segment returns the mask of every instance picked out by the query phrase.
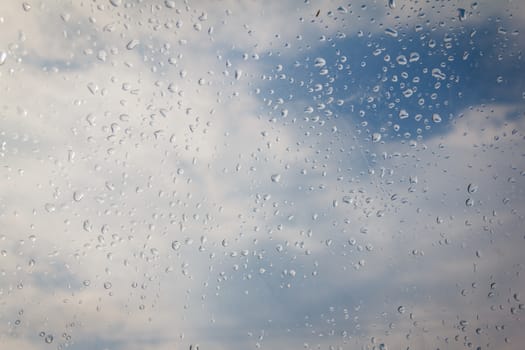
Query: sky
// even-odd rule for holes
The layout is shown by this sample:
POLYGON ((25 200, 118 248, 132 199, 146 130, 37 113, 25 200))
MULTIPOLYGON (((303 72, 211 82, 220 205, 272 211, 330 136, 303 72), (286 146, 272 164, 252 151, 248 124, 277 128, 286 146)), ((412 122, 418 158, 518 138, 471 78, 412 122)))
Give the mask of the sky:
POLYGON ((0 335, 1 347, 28 349, 313 349, 521 349, 523 342, 525 214, 525 71, 523 62, 525 6, 521 1, 339 1, 10 0, 0 3, 0 335))

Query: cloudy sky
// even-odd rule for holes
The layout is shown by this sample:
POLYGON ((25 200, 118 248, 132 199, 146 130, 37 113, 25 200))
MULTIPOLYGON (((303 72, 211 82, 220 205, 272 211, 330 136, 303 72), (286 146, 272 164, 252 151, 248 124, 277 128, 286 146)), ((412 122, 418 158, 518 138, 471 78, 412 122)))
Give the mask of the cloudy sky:
POLYGON ((365 349, 521 349, 524 342, 525 249, 525 71, 523 62, 525 6, 521 1, 339 1, 7 0, 0 4, 0 343, 7 348, 34 349, 365 349))

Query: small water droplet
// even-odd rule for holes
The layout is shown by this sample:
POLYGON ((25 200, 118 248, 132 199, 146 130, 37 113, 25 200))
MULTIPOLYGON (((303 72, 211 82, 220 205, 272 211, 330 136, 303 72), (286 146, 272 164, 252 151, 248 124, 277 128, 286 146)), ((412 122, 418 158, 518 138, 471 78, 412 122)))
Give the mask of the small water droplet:
POLYGON ((99 88, 95 83, 91 82, 87 84, 87 87, 90 92, 94 95, 98 92, 99 88))
POLYGON ((436 123, 440 123, 442 120, 441 116, 437 113, 433 113, 432 118, 433 122, 436 123))
POLYGON ((318 57, 314 60, 314 66, 318 68, 324 67, 326 64, 326 60, 324 58, 318 57))
POLYGON ((51 344, 52 343, 54 338, 53 335, 49 334, 45 337, 45 341, 47 344, 51 344))
POLYGON ((122 0, 109 0, 110 4, 114 6, 115 7, 117 7, 121 5, 122 4, 122 0))
POLYGON ((271 181, 275 183, 279 183, 280 182, 281 176, 280 174, 275 174, 271 175, 271 181))
POLYGON ((394 9, 396 7, 395 0, 388 0, 388 5, 390 9, 394 9))
POLYGON ((103 286, 104 286, 104 289, 111 289, 112 285, 112 283, 110 282, 105 282, 103 286))
POLYGON ((24 11, 29 12, 31 9, 31 5, 29 3, 25 2, 22 5, 24 11))
POLYGON ((396 62, 400 65, 406 65, 408 62, 408 60, 405 55, 400 55, 396 57, 396 62))
POLYGON ((236 80, 240 80, 240 79, 242 76, 242 70, 239 69, 235 71, 235 78, 236 80))
POLYGON ((417 62, 420 58, 420 54, 416 52, 412 52, 411 54, 410 52, 409 58, 409 62, 414 63, 412 62, 417 62))
POLYGON ((446 79, 446 75, 438 68, 433 68, 431 72, 432 76, 437 79, 440 80, 444 80, 446 79))
POLYGON ((5 62, 7 58, 7 53, 4 51, 0 51, 0 65, 3 65, 5 62))
POLYGON ((56 211, 56 206, 54 204, 50 203, 46 203, 44 207, 47 212, 51 213, 55 211, 56 211))
POLYGON ((474 184, 473 185, 472 183, 467 186, 467 192, 471 194, 474 193, 478 191, 478 186, 474 184))
POLYGON ((401 109, 399 112, 399 118, 401 119, 405 119, 409 117, 409 113, 404 109, 401 109))
POLYGON ((390 28, 386 28, 384 32, 386 34, 394 38, 397 38, 398 34, 397 30, 390 28))
POLYGON ((127 49, 130 50, 134 49, 136 47, 140 44, 140 41, 136 39, 132 39, 134 40, 129 41, 126 46, 127 49))
POLYGON ((398 313, 402 314, 405 313, 406 310, 404 306, 399 306, 397 309, 398 313))
POLYGON ((74 201, 79 202, 84 198, 84 194, 83 193, 79 191, 75 191, 73 194, 73 197, 74 201))
POLYGON ((458 17, 460 21, 464 21, 466 19, 467 15, 467 13, 465 9, 463 8, 458 8, 458 17))
MULTIPOLYGON (((182 244, 178 241, 173 241, 172 244, 172 249, 176 251, 180 249, 181 245, 182 244)), ((223 244, 224 246, 224 242, 223 240, 223 244)))
POLYGON ((90 221, 91 220, 85 220, 83 223, 83 229, 87 232, 91 232, 93 227, 93 226, 90 221))
POLYGON ((379 142, 381 139, 381 134, 379 133, 373 133, 372 136, 372 141, 375 142, 379 142))

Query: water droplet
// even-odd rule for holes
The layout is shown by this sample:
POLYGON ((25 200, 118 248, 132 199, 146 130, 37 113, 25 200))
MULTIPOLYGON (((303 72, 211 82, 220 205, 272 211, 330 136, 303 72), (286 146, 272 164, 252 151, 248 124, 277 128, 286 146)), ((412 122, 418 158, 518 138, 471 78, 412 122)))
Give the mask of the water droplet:
POLYGON ((400 65, 405 65, 409 62, 408 61, 405 55, 400 55, 396 57, 396 62, 400 65))
POLYGON ((56 211, 56 206, 54 204, 50 203, 46 203, 44 207, 47 212, 51 213, 55 211, 56 211))
POLYGON ((399 118, 401 119, 405 119, 409 117, 409 113, 404 109, 401 109, 399 112, 399 118))
POLYGON ((167 8, 174 9, 175 7, 175 1, 173 0, 165 0, 165 5, 167 8))
POLYGON ((403 91, 403 94, 405 98, 408 98, 413 95, 413 90, 411 89, 407 89, 403 91))
POLYGON ((73 197, 74 201, 79 202, 83 199, 84 195, 82 192, 76 191, 73 193, 73 197))
POLYGON ((25 2, 22 5, 24 11, 29 12, 31 9, 31 5, 29 3, 25 2))
POLYGON ((386 34, 394 38, 397 38, 398 34, 397 30, 390 28, 386 28, 384 32, 386 34))
POLYGON ((271 181, 275 183, 279 183, 280 182, 281 176, 280 174, 275 174, 271 175, 271 181))
POLYGON ((390 9, 394 9, 396 7, 395 0, 388 0, 388 5, 390 9))
POLYGON ((381 139, 381 134, 379 133, 373 133, 372 136, 372 141, 375 142, 379 142, 381 139))
POLYGON ((442 120, 441 116, 437 113, 433 113, 432 118, 433 122, 436 123, 440 123, 442 120))
POLYGON ((89 220, 85 220, 83 223, 83 229, 87 232, 91 232, 93 228, 93 226, 89 220))
POLYGON ((115 7, 117 7, 121 5, 122 1, 123 0, 109 0, 110 4, 114 6, 115 7))
POLYGON ((235 73, 235 78, 236 80, 240 80, 240 79, 242 76, 242 70, 238 69, 240 70, 236 70, 235 73))
POLYGON ((91 82, 87 84, 87 87, 90 92, 94 95, 98 92, 99 88, 95 83, 91 82))
POLYGON ((402 314, 405 313, 406 310, 404 306, 399 306, 397 309, 398 313, 402 314))
POLYGON ((446 79, 446 75, 438 68, 433 68, 432 71, 432 76, 437 79, 440 80, 444 80, 446 79))
POLYGON ((51 344, 52 343, 54 338, 53 335, 49 334, 45 337, 45 341, 47 344, 51 344))
POLYGON ((0 65, 3 65, 5 62, 7 58, 7 53, 4 51, 0 51, 0 65))
POLYGON ((104 282, 104 289, 111 289, 112 285, 112 283, 110 282, 104 282))
POLYGON ((458 17, 460 21, 464 21, 466 19, 467 13, 465 9, 463 8, 458 8, 458 17))
POLYGON ((420 58, 420 54, 416 52, 412 52, 411 54, 410 52, 409 58, 409 62, 414 63, 412 62, 417 62, 420 58))
POLYGON ((465 205, 468 207, 472 207, 474 204, 474 200, 470 198, 469 198, 465 201, 465 205))
POLYGON ((474 193, 478 191, 478 186, 474 184, 473 185, 472 183, 467 186, 467 192, 471 194, 474 193))
POLYGON ((126 46, 127 49, 130 50, 134 49, 136 47, 140 44, 140 41, 136 39, 132 39, 134 40, 129 41, 126 46))
POLYGON ((176 251, 180 249, 181 245, 181 243, 180 242, 175 240, 175 241, 172 242, 172 249, 176 251))
POLYGON ((326 60, 324 58, 318 57, 317 57, 314 62, 314 66, 318 68, 324 67, 326 64, 326 60))

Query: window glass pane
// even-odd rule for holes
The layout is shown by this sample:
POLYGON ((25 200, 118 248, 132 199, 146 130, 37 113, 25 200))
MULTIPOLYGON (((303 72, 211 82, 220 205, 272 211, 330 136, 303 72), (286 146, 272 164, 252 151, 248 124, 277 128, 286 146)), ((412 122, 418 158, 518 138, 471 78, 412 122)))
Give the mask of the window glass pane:
POLYGON ((522 349, 524 322, 525 108, 525 72, 523 63, 525 10, 523 1, 431 1, 411 0, 341 1, 5 0, 0 3, 0 346, 11 349, 379 349, 522 349))

